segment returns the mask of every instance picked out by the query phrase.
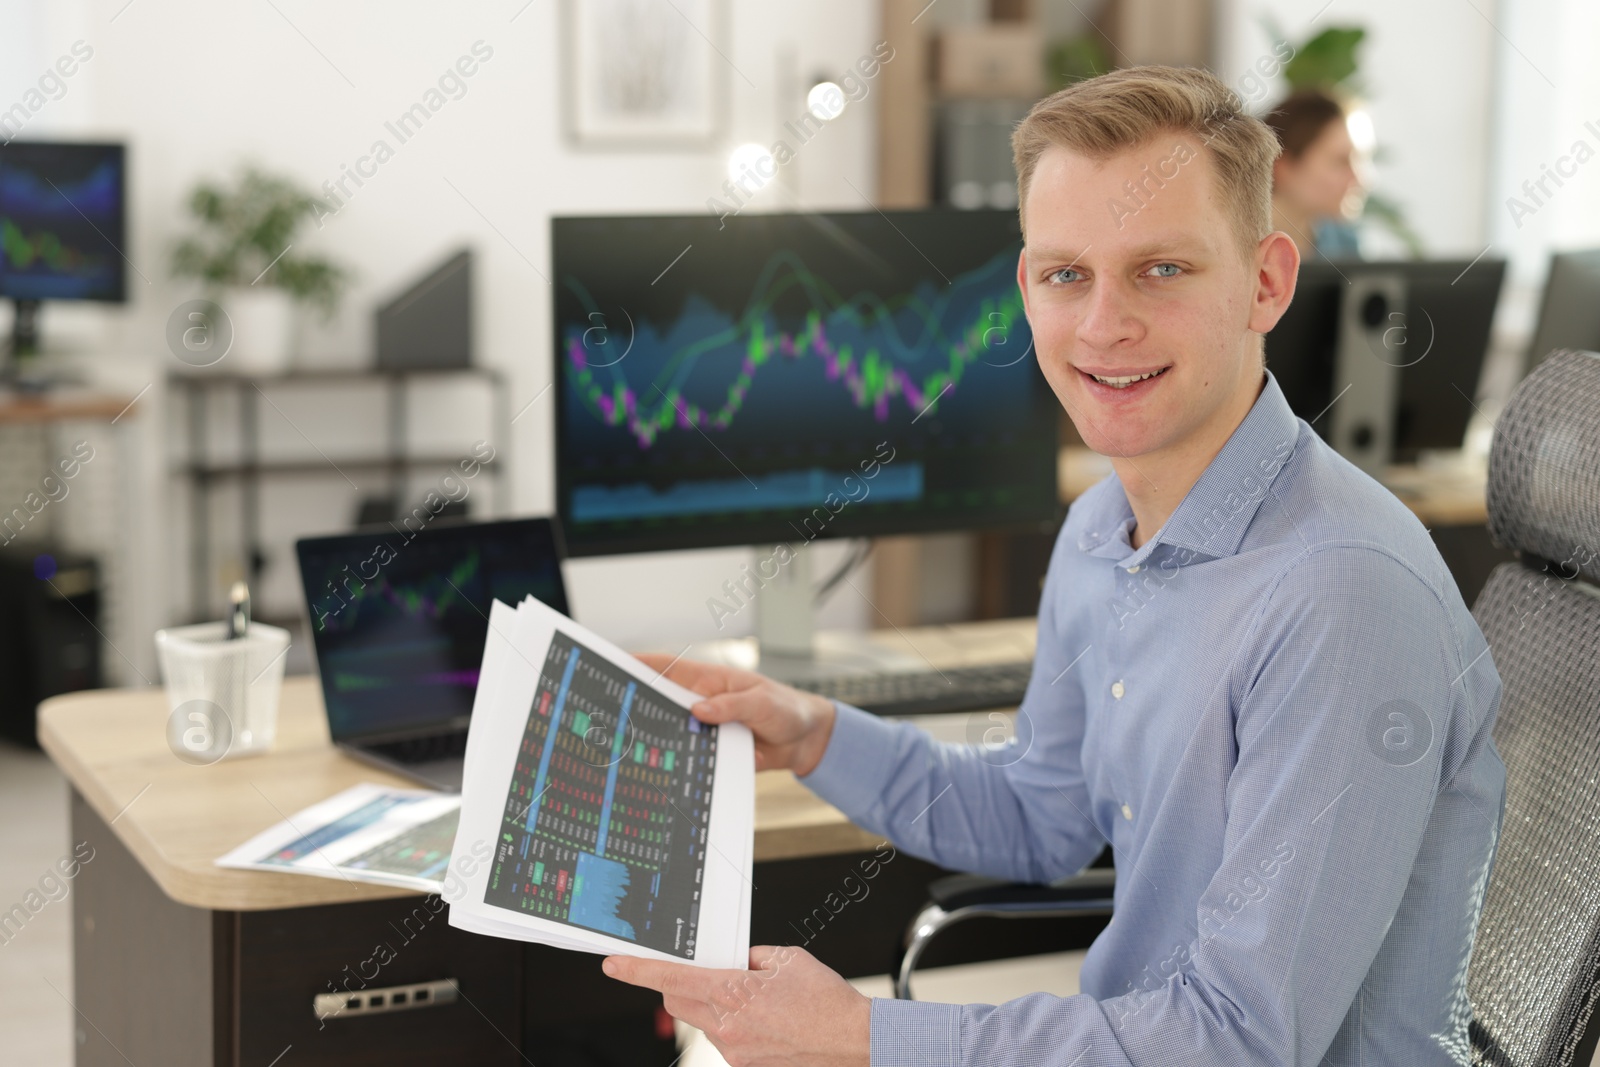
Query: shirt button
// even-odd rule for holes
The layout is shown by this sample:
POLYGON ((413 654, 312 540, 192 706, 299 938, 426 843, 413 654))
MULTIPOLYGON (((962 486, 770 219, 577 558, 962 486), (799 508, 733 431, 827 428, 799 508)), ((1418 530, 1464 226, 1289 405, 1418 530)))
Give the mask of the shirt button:
POLYGON ((1127 573, 1132 574, 1139 572, 1141 568, 1140 565, 1134 565, 1126 568, 1127 573))
POLYGON ((1119 680, 1112 685, 1111 692, 1114 698, 1119 700, 1122 699, 1125 693, 1125 688, 1123 682, 1119 680))
POLYGON ((1121 809, 1123 815, 1125 819, 1131 821, 1132 815, 1131 807, 1125 803, 1121 809))

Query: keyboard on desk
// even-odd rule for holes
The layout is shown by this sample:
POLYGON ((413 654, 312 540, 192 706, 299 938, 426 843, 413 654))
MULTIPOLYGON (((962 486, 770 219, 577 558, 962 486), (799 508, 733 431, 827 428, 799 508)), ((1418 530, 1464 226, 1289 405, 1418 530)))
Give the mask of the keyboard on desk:
POLYGON ((795 683, 797 688, 822 695, 882 716, 904 716, 974 711, 1020 705, 1032 670, 1031 660, 982 666, 921 671, 891 671, 837 676, 795 683))

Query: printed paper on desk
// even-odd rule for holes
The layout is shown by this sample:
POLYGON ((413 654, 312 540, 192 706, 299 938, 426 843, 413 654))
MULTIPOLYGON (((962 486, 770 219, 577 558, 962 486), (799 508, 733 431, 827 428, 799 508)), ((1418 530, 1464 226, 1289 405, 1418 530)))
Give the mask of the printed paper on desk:
POLYGON ((602 954, 624 954, 718 968, 748 967, 750 870, 753 859, 754 779, 753 740, 742 723, 709 726, 687 711, 700 698, 560 613, 529 597, 514 610, 495 603, 468 743, 456 852, 492 842, 491 859, 465 880, 463 894, 450 902, 450 925, 478 932, 602 954))
MULTIPOLYGON (((217 866, 303 874, 401 887, 432 893, 446 893, 452 879, 448 866, 452 859, 451 842, 457 835, 458 796, 425 790, 399 789, 363 782, 279 822, 215 861, 217 866)), ((457 863, 458 869, 472 866, 470 858, 457 863)), ((480 847, 480 858, 488 849, 480 847)))

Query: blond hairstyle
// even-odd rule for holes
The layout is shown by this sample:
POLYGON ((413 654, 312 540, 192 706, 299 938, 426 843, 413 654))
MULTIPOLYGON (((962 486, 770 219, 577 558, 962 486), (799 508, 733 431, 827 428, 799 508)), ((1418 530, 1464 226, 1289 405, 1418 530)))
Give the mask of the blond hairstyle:
POLYGON ((1240 98, 1213 74, 1199 69, 1152 65, 1121 69, 1073 84, 1036 103, 1012 134, 1021 222, 1030 181, 1039 158, 1050 147, 1059 146, 1098 162, 1166 133, 1191 134, 1210 150, 1217 189, 1247 263, 1260 240, 1272 231, 1272 167, 1281 147, 1272 129, 1246 111, 1240 98))

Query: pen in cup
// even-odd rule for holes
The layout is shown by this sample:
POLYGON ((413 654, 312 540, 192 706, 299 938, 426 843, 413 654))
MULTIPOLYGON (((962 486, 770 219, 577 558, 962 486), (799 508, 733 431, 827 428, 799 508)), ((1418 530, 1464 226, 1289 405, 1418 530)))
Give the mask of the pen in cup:
MULTIPOLYGON (((234 728, 244 746, 249 747, 253 741, 247 709, 248 694, 246 690, 247 657, 240 655, 237 660, 233 680, 234 699, 233 707, 227 712, 233 720, 234 728)), ((249 589, 244 581, 235 581, 230 589, 226 639, 230 641, 246 639, 249 627, 250 603, 249 589)))

